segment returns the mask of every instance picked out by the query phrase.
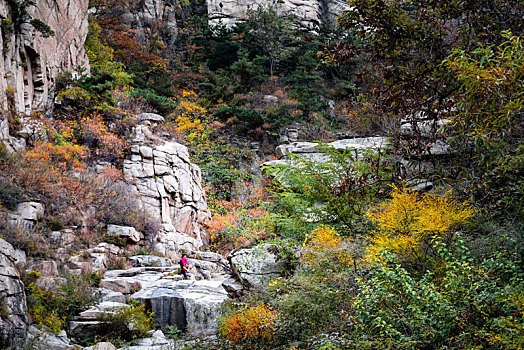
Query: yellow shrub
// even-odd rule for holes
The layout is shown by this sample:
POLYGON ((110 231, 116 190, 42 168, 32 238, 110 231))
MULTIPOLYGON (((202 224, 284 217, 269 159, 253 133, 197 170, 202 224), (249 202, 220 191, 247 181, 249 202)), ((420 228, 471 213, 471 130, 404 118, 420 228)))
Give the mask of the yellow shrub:
POLYGON ((452 199, 449 193, 444 196, 440 196, 429 194, 420 195, 414 192, 409 192, 404 188, 399 188, 394 186, 391 199, 381 206, 372 208, 366 214, 369 220, 376 224, 379 229, 373 233, 372 243, 368 248, 366 257, 368 261, 376 259, 382 251, 387 250, 402 254, 416 252, 422 243, 428 238, 436 236, 443 236, 451 232, 473 215, 473 209, 466 203, 460 203, 452 199))
POLYGON ((206 109, 199 105, 197 101, 197 95, 192 91, 183 91, 181 96, 175 100, 177 106, 171 117, 176 121, 177 129, 180 132, 184 134, 189 141, 198 140, 205 138, 206 128, 202 122, 205 118, 207 113, 206 109))
POLYGON ((348 251, 344 249, 343 245, 344 241, 337 233, 336 230, 329 226, 321 225, 314 229, 306 238, 303 244, 303 250, 302 259, 305 264, 311 266, 319 266, 325 258, 329 259, 336 258, 341 263, 346 264, 351 261, 351 257, 348 251), (328 254, 331 250, 335 254, 328 254))
POLYGON ((267 306, 264 305, 248 308, 230 316, 222 318, 220 328, 220 334, 235 345, 251 343, 254 349, 257 343, 269 341, 273 339, 276 329, 278 318, 276 311, 272 310, 267 306))

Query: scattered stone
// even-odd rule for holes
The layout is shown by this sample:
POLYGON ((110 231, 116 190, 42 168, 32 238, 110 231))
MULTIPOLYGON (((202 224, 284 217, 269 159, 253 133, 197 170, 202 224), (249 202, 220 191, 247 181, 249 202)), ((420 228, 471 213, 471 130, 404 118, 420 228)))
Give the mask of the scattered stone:
POLYGON ((16 249, 14 253, 15 263, 15 265, 23 265, 27 264, 27 257, 26 252, 20 249, 16 249))
POLYGON ((53 260, 42 260, 44 261, 39 261, 31 264, 28 269, 30 271, 34 271, 38 272, 41 276, 54 277, 58 276, 58 269, 57 262, 53 260))
POLYGON ((418 181, 414 181, 408 182, 409 190, 412 191, 427 191, 431 190, 434 186, 432 181, 426 180, 416 180, 418 181))
POLYGON ((168 258, 151 255, 138 255, 136 256, 132 256, 128 258, 132 265, 136 267, 145 266, 150 266, 163 267, 172 266, 173 264, 172 260, 168 258))
POLYGON ((243 293, 245 287, 239 282, 234 278, 233 277, 226 279, 222 284, 223 288, 227 291, 228 295, 232 298, 236 298, 240 297, 243 293))
POLYGON ((133 227, 113 225, 108 225, 107 228, 107 234, 111 236, 117 236, 123 238, 125 238, 134 243, 138 243, 141 239, 143 235, 139 232, 133 227))
POLYGON ((94 298, 100 303, 105 302, 111 302, 124 303, 126 302, 126 298, 122 293, 113 291, 113 290, 108 289, 104 288, 97 288, 93 293, 94 298))
POLYGON ((75 316, 75 321, 94 321, 99 319, 99 317, 105 314, 111 314, 116 312, 121 309, 129 306, 128 304, 116 302, 105 301, 100 303, 95 306, 93 306, 86 310, 81 312, 76 318, 75 316))
POLYGON ((32 221, 36 221, 44 216, 44 207, 41 203, 35 202, 23 202, 18 204, 16 212, 19 217, 24 220, 32 221))
POLYGON ((72 229, 63 229, 65 230, 57 231, 52 231, 48 233, 48 239, 51 244, 62 247, 70 245, 74 243, 76 239, 76 237, 74 234, 72 229))
POLYGON ((89 347, 88 347, 83 350, 115 350, 117 349, 112 343, 108 342, 100 342, 102 343, 97 343, 96 345, 89 347))
POLYGON ((271 95, 266 95, 263 97, 265 101, 272 102, 278 102, 278 97, 271 95))
POLYGON ((108 278, 104 278, 100 283, 100 287, 124 294, 130 294, 137 291, 142 287, 138 281, 132 281, 126 280, 119 278, 112 279, 108 278))
POLYGON ((67 336, 66 332, 63 329, 59 334, 55 334, 49 331, 45 332, 31 325, 28 332, 28 343, 32 345, 31 349, 38 350, 46 350, 50 349, 57 350, 67 350, 74 349, 74 346, 70 345, 70 341, 67 336))
POLYGON ((147 121, 157 123, 164 123, 165 121, 164 117, 163 117, 160 115, 153 113, 142 113, 138 115, 138 119, 142 122, 147 121))
POLYGON ((96 334, 101 322, 97 321, 70 321, 68 324, 68 333, 72 338, 83 337, 94 337, 96 334))

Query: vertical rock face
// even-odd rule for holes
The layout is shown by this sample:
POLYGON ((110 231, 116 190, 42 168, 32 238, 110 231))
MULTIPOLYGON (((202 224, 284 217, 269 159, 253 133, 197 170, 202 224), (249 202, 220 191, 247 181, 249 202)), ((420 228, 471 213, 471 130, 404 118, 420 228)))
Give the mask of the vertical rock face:
POLYGON ((333 0, 273 0, 269 1, 265 0, 207 0, 208 7, 209 21, 211 25, 223 25, 230 26, 234 25, 237 21, 246 19, 246 12, 257 8, 261 6, 273 6, 279 13, 296 16, 299 20, 301 27, 311 30, 314 30, 327 21, 334 22, 336 17, 347 5, 341 1, 333 0))
POLYGON ((89 63, 83 45, 88 32, 88 19, 87 14, 88 0, 67 0, 63 1, 45 0, 28 1, 24 0, 0 0, 0 44, 2 48, 2 55, 0 59, 0 141, 9 152, 17 151, 25 147, 24 139, 17 139, 9 135, 9 126, 5 111, 9 108, 14 112, 24 114, 29 114, 35 110, 48 111, 52 108, 53 103, 55 80, 59 74, 66 72, 73 72, 75 67, 82 67, 89 73, 89 63), (44 33, 36 30, 34 26, 40 26, 44 33), (53 31, 54 35, 49 32, 45 33, 46 29, 53 31))
POLYGON ((61 73, 68 71, 73 71, 75 66, 81 66, 88 70, 89 64, 83 45, 88 31, 88 20, 87 16, 88 0, 67 0, 63 1, 45 0, 28 1, 14 0, 0 0, 0 16, 2 20, 2 33, 0 41, 3 47, 3 56, 0 60, 0 95, 4 97, 1 102, 4 110, 7 106, 7 99, 11 99, 15 111, 28 114, 37 109, 44 110, 52 105, 54 84, 56 77, 61 73), (39 22, 49 26, 50 30, 54 31, 54 35, 49 35, 36 30, 39 22))
POLYGON ((179 143, 157 139, 151 133, 147 124, 161 122, 162 117, 149 114, 140 116, 144 123, 135 128, 135 137, 130 159, 125 160, 123 169, 124 173, 132 183, 140 204, 150 215, 162 223, 162 229, 158 236, 153 243, 154 248, 159 252, 168 256, 176 254, 182 250, 198 250, 206 241, 199 227, 206 219, 210 218, 210 213, 205 200, 205 196, 201 183, 201 169, 190 162, 188 149, 179 143))
POLYGON ((164 39, 167 39, 167 44, 173 44, 176 40, 178 32, 176 19, 177 11, 177 5, 178 1, 172 0, 144 0, 142 1, 137 1, 134 6, 130 7, 123 17, 125 25, 130 28, 139 30, 139 35, 150 36, 153 30, 158 30, 164 39))
POLYGON ((27 334, 28 322, 27 309, 23 283, 21 282, 19 274, 15 266, 16 259, 14 250, 12 246, 4 240, 0 239, 0 348, 13 349, 22 348, 27 334))

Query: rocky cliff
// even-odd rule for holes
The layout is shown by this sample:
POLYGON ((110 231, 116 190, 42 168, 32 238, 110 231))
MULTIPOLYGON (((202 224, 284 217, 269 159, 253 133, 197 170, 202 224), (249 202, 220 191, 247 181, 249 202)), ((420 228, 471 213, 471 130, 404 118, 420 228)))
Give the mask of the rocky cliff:
POLYGON ((261 6, 273 6, 280 14, 292 15, 298 18, 302 27, 310 30, 314 30, 324 23, 335 23, 336 17, 347 5, 343 1, 331 0, 274 0, 270 1, 264 0, 207 0, 209 20, 211 25, 220 25, 231 26, 238 21, 246 18, 246 12, 251 9, 255 9, 261 6))
POLYGON ((136 2, 125 11, 123 18, 126 27, 137 30, 138 34, 144 37, 150 36, 152 32, 157 31, 166 39, 168 45, 174 44, 176 40, 178 31, 177 26, 177 19, 178 1, 170 0, 145 0, 136 2))
POLYGON ((71 0, 63 1, 41 0, 32 1, 18 0, 0 0, 0 44, 2 48, 2 56, 0 60, 0 134, 0 140, 9 152, 25 147, 23 140, 18 140, 9 135, 9 127, 6 114, 7 109, 16 114, 29 114, 37 110, 46 112, 51 110, 53 104, 55 80, 62 72, 75 72, 75 67, 83 67, 84 71, 89 73, 89 63, 83 45, 88 32, 87 8, 89 0, 71 0))
POLYGON ((3 56, 0 60, 0 95, 4 97, 2 101, 2 108, 6 110, 9 102, 17 112, 30 113, 36 109, 45 109, 52 105, 54 81, 59 74, 69 71, 73 71, 77 65, 89 70, 89 63, 83 46, 88 30, 87 9, 89 0, 69 0, 65 1, 37 0, 33 2, 16 0, 0 0, 1 32, 1 40, 3 56))
POLYGON ((20 279, 20 275, 15 265, 16 259, 15 252, 12 246, 1 238, 0 241, 0 348, 4 349, 19 348, 24 344, 28 327, 28 321, 26 299, 24 292, 24 286, 20 279))

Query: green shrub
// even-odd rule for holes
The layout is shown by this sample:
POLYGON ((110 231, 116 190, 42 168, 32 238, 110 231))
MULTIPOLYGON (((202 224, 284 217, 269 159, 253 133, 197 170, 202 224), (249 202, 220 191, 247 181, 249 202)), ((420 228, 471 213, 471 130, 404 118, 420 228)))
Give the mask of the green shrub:
MULTIPOLYGON (((352 236, 366 232, 368 228, 364 215, 368 207, 379 198, 389 192, 387 183, 392 180, 391 174, 396 172, 396 167, 388 157, 387 150, 379 151, 370 150, 357 152, 353 149, 339 151, 320 143, 317 148, 325 153, 326 159, 320 162, 305 157, 295 156, 290 156, 290 164, 263 169, 273 178, 272 193, 276 202, 278 212, 283 213, 293 220, 298 227, 304 227, 311 223, 332 225, 341 235, 352 236)), ((298 237, 301 242, 305 237, 298 237)))
POLYGON ((375 265, 369 275, 359 280, 360 292, 353 302, 351 319, 355 329, 350 335, 353 339, 366 338, 372 346, 380 346, 385 343, 394 344, 396 348, 408 349, 419 348, 468 348, 519 349, 522 339, 522 333, 524 322, 521 316, 523 311, 522 294, 524 290, 523 275, 514 256, 504 253, 496 253, 475 264, 469 256, 468 252, 458 239, 456 247, 449 247, 437 239, 434 243, 434 248, 443 260, 443 264, 437 273, 428 272, 425 276, 418 278, 413 277, 396 261, 396 257, 390 253, 384 253, 387 263, 375 265))
POLYGON ((145 310, 145 306, 136 304, 125 307, 123 307, 114 313, 106 313, 100 316, 98 319, 101 323, 98 328, 96 333, 98 338, 106 341, 110 341, 115 344, 122 344, 123 341, 130 341, 136 338, 143 338, 147 336, 147 332, 153 329, 153 313, 145 310))
POLYGON ((37 286, 36 281, 40 276, 37 272, 32 271, 23 276, 27 301, 29 315, 33 324, 48 327, 52 332, 57 333, 61 331, 65 326, 66 322, 83 310, 89 307, 95 301, 92 295, 91 276, 82 275, 80 276, 74 274, 65 276, 65 280, 59 283, 51 290, 46 290, 37 286))
POLYGON ((120 247, 125 247, 127 243, 127 239, 125 237, 121 237, 112 235, 106 235, 101 239, 106 242, 117 246, 120 247))
POLYGON ((48 225, 49 230, 54 231, 59 231, 63 229, 64 225, 60 221, 56 220, 51 220, 50 222, 49 220, 47 227, 48 225))
POLYGON ((44 38, 48 38, 50 36, 55 36, 55 33, 48 24, 39 19, 34 18, 29 21, 30 24, 34 27, 36 31, 40 32, 44 38))

